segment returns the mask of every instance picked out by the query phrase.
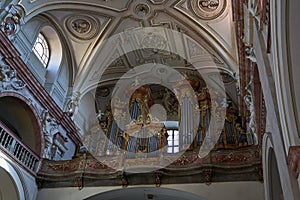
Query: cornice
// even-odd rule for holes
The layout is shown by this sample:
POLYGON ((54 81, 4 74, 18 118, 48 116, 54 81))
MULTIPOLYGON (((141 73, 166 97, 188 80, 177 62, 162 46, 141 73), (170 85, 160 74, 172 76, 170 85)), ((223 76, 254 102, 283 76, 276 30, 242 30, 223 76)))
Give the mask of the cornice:
MULTIPOLYGON (((159 184, 198 183, 205 183, 209 185, 214 182, 241 181, 262 181, 262 173, 260 153, 256 146, 220 151, 216 150, 212 151, 208 156, 202 159, 198 158, 197 153, 190 151, 186 152, 185 154, 168 166, 164 168, 146 173, 126 173, 112 169, 101 163, 90 155, 82 155, 71 160, 67 161, 57 161, 43 160, 40 170, 37 176, 37 181, 41 188, 72 187, 94 186, 112 186, 123 185, 122 181, 127 180, 127 185, 135 185, 139 184, 156 185, 159 181, 159 184), (80 186, 78 181, 80 179, 80 186)), ((147 158, 145 159, 127 159, 126 162, 142 162, 144 167, 147 161, 152 163, 161 158, 147 158)), ((164 159, 174 159, 172 155, 164 155, 164 159)), ((110 159, 115 162, 117 158, 113 157, 110 159)))

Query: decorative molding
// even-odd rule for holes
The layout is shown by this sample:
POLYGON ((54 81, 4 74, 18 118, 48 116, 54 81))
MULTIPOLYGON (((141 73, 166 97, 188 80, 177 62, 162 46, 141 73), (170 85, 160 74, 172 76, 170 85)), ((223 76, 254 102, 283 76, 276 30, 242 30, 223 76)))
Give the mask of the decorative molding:
POLYGON ((227 5, 227 4, 226 0, 191 0, 191 5, 192 9, 196 15, 202 19, 207 20, 211 20, 216 18, 220 16, 224 11, 227 5))
POLYGON ((253 46, 249 44, 245 44, 245 48, 246 58, 250 59, 252 62, 256 62, 256 59, 255 50, 253 46))
POLYGON ((96 36, 99 31, 99 28, 101 25, 99 21, 97 19, 90 15, 85 15, 82 14, 78 15, 74 15, 68 16, 66 20, 65 21, 65 25, 68 31, 76 38, 82 40, 89 40, 96 36))
POLYGON ((26 13, 26 16, 30 16, 30 18, 36 15, 41 9, 45 12, 52 10, 59 9, 69 9, 70 4, 72 4, 72 10, 75 10, 85 8, 90 11, 94 10, 105 9, 115 12, 122 12, 127 10, 131 2, 130 0, 85 0, 76 2, 72 0, 67 0, 63 1, 59 0, 23 0, 19 2, 19 5, 23 7, 26 13))
POLYGON ((150 6, 148 4, 144 3, 138 3, 134 8, 134 10, 133 10, 137 17, 140 18, 144 18, 148 17, 151 12, 150 6))
POLYGON ((160 52, 166 49, 166 45, 168 44, 166 40, 163 36, 150 32, 152 33, 149 33, 145 34, 141 42, 141 44, 143 48, 145 51, 149 51, 155 54, 156 53, 160 52))
POLYGON ((165 0, 150 0, 152 4, 156 5, 157 4, 161 4, 165 2, 165 0))
POLYGON ((86 159, 82 156, 77 157, 69 161, 59 161, 43 160, 37 179, 42 183, 41 188, 66 186, 77 187, 76 177, 81 177, 83 181, 82 186, 119 185, 126 187, 130 185, 141 184, 155 184, 158 188, 161 184, 184 183, 187 179, 191 183, 205 183, 209 185, 214 182, 236 180, 238 174, 238 180, 252 180, 256 181, 261 180, 261 158, 257 147, 251 147, 234 150, 218 151, 212 151, 212 154, 202 159, 198 158, 197 152, 187 152, 180 159, 176 160, 176 155, 166 155, 162 158, 157 158, 156 161, 151 158, 131 159, 127 159, 114 156, 106 156, 108 161, 117 162, 117 163, 124 162, 138 163, 142 166, 152 166, 153 162, 157 166, 160 162, 164 163, 168 159, 176 161, 163 169, 141 174, 135 173, 126 173, 119 171, 113 169, 95 159, 91 155, 87 155, 86 159), (82 176, 85 161, 86 163, 85 171, 82 176))
POLYGON ((13 90, 16 91, 23 90, 26 86, 26 84, 21 80, 17 78, 17 74, 16 70, 11 69, 8 65, 1 65, 0 63, 0 92, 9 91, 13 90))
POLYGON ((258 158, 259 156, 258 152, 252 152, 237 154, 232 152, 228 154, 225 154, 215 155, 213 159, 216 163, 224 163, 241 162, 245 162, 253 159, 254 158, 258 158))

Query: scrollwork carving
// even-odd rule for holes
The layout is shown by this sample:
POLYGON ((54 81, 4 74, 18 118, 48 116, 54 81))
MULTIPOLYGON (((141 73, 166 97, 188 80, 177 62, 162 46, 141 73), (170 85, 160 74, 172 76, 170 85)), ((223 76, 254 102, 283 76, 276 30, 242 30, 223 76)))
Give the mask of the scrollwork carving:
POLYGON ((0 92, 3 91, 14 90, 16 91, 24 89, 26 86, 26 84, 21 80, 17 78, 17 74, 16 70, 11 69, 9 66, 5 65, 1 65, 0 68, 0 92))
POLYGON ((14 35, 20 30, 20 26, 24 24, 24 19, 23 21, 24 16, 24 12, 21 6, 17 5, 9 4, 1 14, 0 12, 1 25, 0 25, 2 30, 7 36, 8 38, 12 40, 14 39, 14 35))
POLYGON ((246 50, 245 48, 246 54, 246 58, 250 59, 252 62, 256 62, 257 60, 256 59, 255 50, 254 52, 254 47, 252 45, 246 44, 246 50))

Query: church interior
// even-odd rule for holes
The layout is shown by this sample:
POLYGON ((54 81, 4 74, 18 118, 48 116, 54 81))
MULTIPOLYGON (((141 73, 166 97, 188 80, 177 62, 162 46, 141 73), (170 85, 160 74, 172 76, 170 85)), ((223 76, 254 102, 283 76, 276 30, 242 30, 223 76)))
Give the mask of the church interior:
POLYGON ((0 8, 0 200, 70 199, 105 200, 137 199, 142 200, 214 200, 218 199, 243 200, 300 200, 300 91, 298 81, 300 58, 297 54, 300 50, 299 26, 298 26, 300 2, 295 0, 84 0, 1 0, 0 8))

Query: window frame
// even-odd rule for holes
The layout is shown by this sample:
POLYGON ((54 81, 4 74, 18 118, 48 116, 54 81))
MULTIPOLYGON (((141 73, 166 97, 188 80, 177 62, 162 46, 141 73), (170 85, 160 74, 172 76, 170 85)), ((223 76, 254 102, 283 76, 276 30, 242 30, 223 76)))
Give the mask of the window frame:
POLYGON ((51 55, 49 42, 45 36, 42 32, 39 32, 39 33, 34 43, 32 50, 35 55, 38 59, 43 65, 46 69, 47 68, 49 64, 50 58, 51 55), (42 49, 43 52, 40 55, 40 51, 36 48, 38 44, 41 45, 42 49))
POLYGON ((178 153, 179 153, 179 130, 175 128, 169 128, 171 129, 167 129, 167 135, 168 133, 167 142, 167 153, 171 154, 178 153), (177 140, 177 144, 175 144, 176 142, 177 140), (171 136, 171 140, 170 138, 171 136))

